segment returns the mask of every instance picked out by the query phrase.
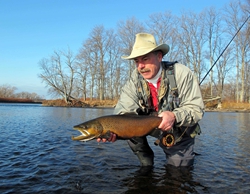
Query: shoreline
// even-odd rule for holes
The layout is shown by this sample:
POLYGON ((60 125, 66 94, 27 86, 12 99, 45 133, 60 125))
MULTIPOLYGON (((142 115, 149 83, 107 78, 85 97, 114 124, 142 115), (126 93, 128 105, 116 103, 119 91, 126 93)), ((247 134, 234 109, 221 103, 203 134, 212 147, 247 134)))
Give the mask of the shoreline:
MULTIPOLYGON (((109 109, 114 108, 116 104, 115 101, 109 101, 111 100, 105 101, 99 101, 95 100, 91 101, 72 101, 72 103, 68 104, 67 104, 62 100, 61 99, 55 100, 39 100, 35 101, 30 99, 25 99, 7 98, 0 98, 0 103, 21 103, 36 104, 40 104, 45 107, 58 107, 77 108, 95 108, 100 109, 105 108, 109 109)), ((225 112, 231 113, 229 112, 249 113, 250 111, 250 109, 244 108, 205 108, 205 112, 225 112)))
POLYGON ((23 99, 9 98, 0 98, 0 103, 23 103, 38 104, 42 104, 42 100, 38 100, 36 101, 29 99, 23 99))
POLYGON ((205 112, 229 112, 227 113, 233 112, 246 113, 250 113, 250 110, 248 109, 224 109, 220 108, 222 109, 205 109, 205 112))

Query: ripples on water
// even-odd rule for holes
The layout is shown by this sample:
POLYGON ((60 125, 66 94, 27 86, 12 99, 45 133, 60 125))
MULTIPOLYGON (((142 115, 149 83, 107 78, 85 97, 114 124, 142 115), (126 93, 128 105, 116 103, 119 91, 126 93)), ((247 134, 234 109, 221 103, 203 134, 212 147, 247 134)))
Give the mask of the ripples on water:
POLYGON ((104 115, 112 114, 113 109, 96 109, 43 107, 39 105, 21 104, 0 104, 0 131, 1 135, 0 142, 0 193, 124 193, 128 194, 141 193, 247 193, 250 189, 250 148, 249 113, 206 113, 201 123, 202 129, 202 134, 196 138, 196 150, 199 154, 192 169, 183 168, 179 169, 165 166, 165 157, 161 149, 153 145, 154 138, 149 138, 149 142, 155 153, 155 166, 152 172, 146 176, 138 175, 139 163, 135 155, 131 151, 126 142, 121 140, 114 143, 98 143, 94 141, 84 143, 76 141, 72 141, 70 136, 80 134, 73 130, 72 126, 93 118, 104 115))

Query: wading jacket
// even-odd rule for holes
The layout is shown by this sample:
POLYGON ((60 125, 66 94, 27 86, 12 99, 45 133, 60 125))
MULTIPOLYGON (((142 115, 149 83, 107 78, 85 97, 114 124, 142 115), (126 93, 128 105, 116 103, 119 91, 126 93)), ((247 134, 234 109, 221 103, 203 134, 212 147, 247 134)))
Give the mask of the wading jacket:
MULTIPOLYGON (((174 75, 178 91, 178 106, 170 110, 169 100, 170 87, 169 80, 167 75, 168 67, 163 61, 162 64, 162 71, 160 88, 158 90, 158 114, 162 113, 161 112, 169 110, 174 113, 176 118, 175 125, 177 127, 183 127, 181 126, 189 127, 193 126, 199 122, 203 116, 204 112, 204 106, 199 85, 195 77, 189 68, 179 63, 174 63, 174 75)), ((149 106, 150 98, 150 92, 148 84, 146 80, 142 78, 137 69, 135 69, 132 74, 130 78, 126 83, 122 89, 121 95, 119 100, 115 108, 114 113, 117 114, 134 113, 138 114, 138 112, 144 109, 144 105, 149 106)))

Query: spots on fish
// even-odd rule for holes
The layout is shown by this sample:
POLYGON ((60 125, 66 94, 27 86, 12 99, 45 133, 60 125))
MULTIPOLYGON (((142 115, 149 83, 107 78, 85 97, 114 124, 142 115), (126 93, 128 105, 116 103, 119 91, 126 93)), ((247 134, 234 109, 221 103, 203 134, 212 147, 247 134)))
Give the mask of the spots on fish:
POLYGON ((162 119, 162 118, 155 116, 148 116, 128 115, 108 115, 110 116, 105 116, 94 119, 91 120, 81 124, 74 127, 74 129, 78 130, 83 134, 80 136, 71 138, 74 140, 87 141, 96 138, 100 137, 104 137, 109 132, 115 133, 117 135, 117 139, 128 139, 134 137, 138 137, 143 136, 148 134, 153 130, 158 127, 162 119))

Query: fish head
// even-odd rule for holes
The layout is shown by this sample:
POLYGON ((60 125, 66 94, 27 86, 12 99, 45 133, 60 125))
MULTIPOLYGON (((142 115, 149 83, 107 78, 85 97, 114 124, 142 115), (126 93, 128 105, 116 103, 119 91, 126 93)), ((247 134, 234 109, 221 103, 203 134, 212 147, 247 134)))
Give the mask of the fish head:
POLYGON ((87 141, 100 137, 102 133, 103 129, 102 125, 96 120, 92 120, 80 124, 73 127, 73 129, 78 130, 81 134, 81 135, 74 137, 73 135, 72 140, 87 141))

